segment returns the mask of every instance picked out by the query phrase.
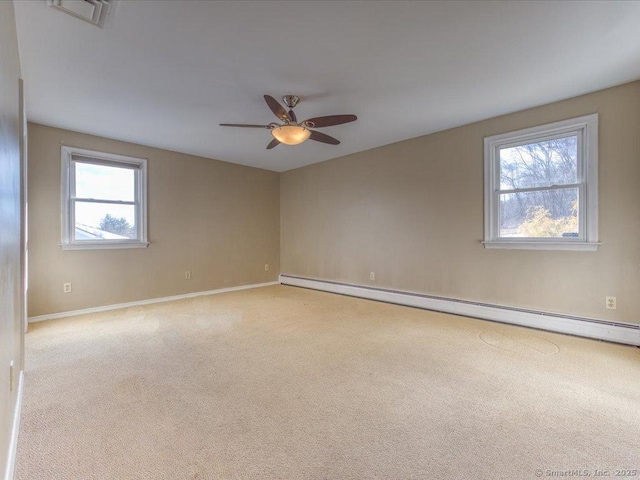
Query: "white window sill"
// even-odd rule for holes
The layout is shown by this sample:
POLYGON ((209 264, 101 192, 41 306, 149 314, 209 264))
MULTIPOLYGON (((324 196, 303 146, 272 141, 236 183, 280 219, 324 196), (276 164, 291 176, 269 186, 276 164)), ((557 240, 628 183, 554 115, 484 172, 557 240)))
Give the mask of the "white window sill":
POLYGON ((483 244, 486 249, 509 249, 532 250, 546 250, 569 251, 596 251, 601 243, 597 242, 560 241, 489 241, 491 242, 484 241, 483 244))
POLYGON ((149 244, 148 242, 118 242, 102 243, 89 242, 85 243, 61 244, 62 250, 85 250, 108 249, 120 249, 143 248, 147 248, 149 244))

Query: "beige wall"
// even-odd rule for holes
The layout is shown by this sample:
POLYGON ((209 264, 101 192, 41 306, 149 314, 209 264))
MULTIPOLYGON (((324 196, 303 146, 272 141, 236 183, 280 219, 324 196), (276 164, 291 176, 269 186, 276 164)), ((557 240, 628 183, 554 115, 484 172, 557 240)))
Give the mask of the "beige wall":
POLYGON ((0 473, 3 477, 8 464, 8 454, 17 396, 18 378, 21 367, 22 344, 20 267, 21 238, 20 166, 19 89, 20 67, 14 13, 12 2, 0 2, 0 200, 0 473), (14 384, 10 386, 9 367, 12 360, 15 366, 14 384))
POLYGON ((640 81, 591 94, 374 149, 283 173, 281 177, 281 272, 287 274, 404 290, 549 311, 640 323, 640 81), (483 237, 483 137, 583 115, 599 112, 600 249, 596 252, 563 252, 484 249, 480 242, 483 237), (605 295, 617 296, 617 311, 605 309, 605 295), (369 271, 375 271, 376 281, 369 281, 369 271))
POLYGON ((93 307, 276 280, 279 270, 279 177, 278 173, 63 130, 29 123, 29 317, 93 307), (148 209, 150 246, 146 249, 63 251, 60 247, 60 150, 61 144, 111 153, 148 158, 148 209), (65 295, 62 287, 65 282, 73 283, 73 292, 65 295), (191 271, 191 280, 185 280, 184 271, 191 271), (270 271, 265 271, 264 264, 270 264, 270 271))

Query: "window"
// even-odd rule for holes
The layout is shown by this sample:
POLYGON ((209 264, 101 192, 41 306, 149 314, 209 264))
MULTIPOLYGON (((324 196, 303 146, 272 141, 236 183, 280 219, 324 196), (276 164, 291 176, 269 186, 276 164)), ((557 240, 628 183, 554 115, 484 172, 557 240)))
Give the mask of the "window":
POLYGON ((146 160, 79 149, 62 146, 62 249, 137 248, 147 247, 146 208, 146 160))
POLYGON ((507 248, 561 250, 596 250, 598 245, 597 206, 598 115, 594 114, 583 117, 485 138, 485 235, 484 244, 486 248, 507 248))

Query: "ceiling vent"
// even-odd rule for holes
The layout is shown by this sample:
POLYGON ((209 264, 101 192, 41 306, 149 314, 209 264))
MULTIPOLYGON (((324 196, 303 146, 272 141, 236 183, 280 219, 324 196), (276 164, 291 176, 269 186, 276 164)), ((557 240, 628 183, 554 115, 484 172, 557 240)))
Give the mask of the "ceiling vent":
POLYGON ((75 17, 97 26, 104 27, 105 22, 109 13, 110 8, 112 8, 114 0, 47 0, 48 5, 54 8, 69 14, 75 17))

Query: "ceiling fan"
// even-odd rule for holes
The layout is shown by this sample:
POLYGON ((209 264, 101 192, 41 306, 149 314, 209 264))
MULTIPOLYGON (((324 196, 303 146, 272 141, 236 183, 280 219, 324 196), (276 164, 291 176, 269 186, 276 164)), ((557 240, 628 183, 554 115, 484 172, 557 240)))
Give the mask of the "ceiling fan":
POLYGON ((283 102, 289 108, 288 112, 275 98, 268 95, 263 95, 268 106, 282 124, 274 122, 267 125, 241 124, 220 124, 220 126, 251 128, 264 128, 270 130, 274 139, 265 147, 270 150, 281 143, 288 145, 298 145, 309 139, 332 145, 339 145, 340 141, 326 134, 309 129, 327 127, 352 122, 358 119, 356 115, 335 115, 316 117, 298 123, 297 118, 293 110, 300 100, 299 96, 291 95, 283 96, 283 102))

